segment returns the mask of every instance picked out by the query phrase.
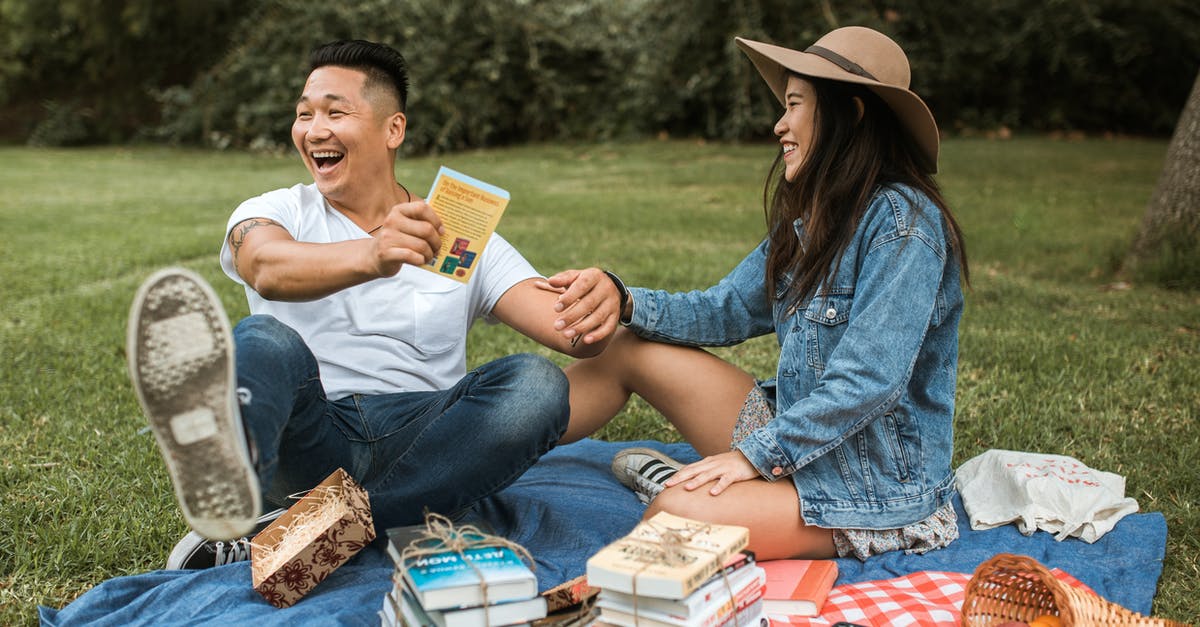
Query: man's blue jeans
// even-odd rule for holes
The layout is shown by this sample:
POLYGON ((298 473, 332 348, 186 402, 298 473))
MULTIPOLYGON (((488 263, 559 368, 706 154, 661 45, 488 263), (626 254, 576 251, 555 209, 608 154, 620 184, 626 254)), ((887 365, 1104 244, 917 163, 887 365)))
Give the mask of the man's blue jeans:
POLYGON ((367 490, 377 530, 421 522, 426 510, 455 518, 477 501, 509 485, 556 443, 565 431, 569 415, 568 384, 561 370, 546 358, 522 353, 496 360, 469 372, 449 390, 365 396, 355 395, 331 401, 326 398, 314 356, 297 332, 272 317, 257 315, 242 320, 235 328, 236 368, 243 419, 257 454, 256 467, 266 503, 274 507, 287 507, 294 503, 288 496, 310 490, 341 466, 367 490))

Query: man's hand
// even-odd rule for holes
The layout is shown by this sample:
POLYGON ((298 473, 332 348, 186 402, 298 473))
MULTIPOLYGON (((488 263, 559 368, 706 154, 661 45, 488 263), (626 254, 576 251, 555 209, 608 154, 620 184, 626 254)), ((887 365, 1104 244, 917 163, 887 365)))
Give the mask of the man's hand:
POLYGON ((554 328, 574 344, 580 337, 585 344, 600 342, 615 333, 622 314, 620 310, 620 293, 611 279, 600 268, 590 268, 582 270, 566 270, 550 277, 544 282, 538 282, 541 289, 560 293, 553 310, 558 314, 554 328))
POLYGON ((440 249, 441 235, 444 231, 441 220, 427 202, 419 200, 394 205, 377 230, 373 232, 374 241, 370 253, 379 277, 390 277, 398 273, 404 264, 421 265, 429 263, 440 249))
POLYGON ((683 467, 664 484, 669 487, 683 483, 683 488, 690 491, 712 482, 716 482, 708 492, 713 496, 717 496, 733 483, 761 478, 758 471, 738 449, 728 452, 710 456, 683 467))

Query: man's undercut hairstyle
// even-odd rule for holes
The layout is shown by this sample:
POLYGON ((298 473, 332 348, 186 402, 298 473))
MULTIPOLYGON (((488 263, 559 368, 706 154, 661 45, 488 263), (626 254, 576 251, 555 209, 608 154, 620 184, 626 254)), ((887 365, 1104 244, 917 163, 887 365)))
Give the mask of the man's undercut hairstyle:
POLYGON ((406 61, 398 51, 387 45, 363 40, 339 40, 319 46, 310 53, 310 72, 321 67, 329 66, 342 67, 363 72, 366 76, 364 91, 379 88, 387 89, 397 100, 400 112, 405 112, 408 86, 408 71, 406 61))

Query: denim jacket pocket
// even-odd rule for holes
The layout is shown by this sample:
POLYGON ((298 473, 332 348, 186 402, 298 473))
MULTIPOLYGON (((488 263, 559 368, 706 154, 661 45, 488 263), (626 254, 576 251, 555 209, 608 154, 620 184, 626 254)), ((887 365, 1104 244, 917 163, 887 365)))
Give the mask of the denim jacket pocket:
POLYGON ((853 292, 834 293, 816 297, 808 305, 804 312, 806 348, 805 352, 807 365, 818 372, 823 371, 833 349, 840 340, 846 329, 853 300, 853 292))
POLYGON ((909 495, 913 479, 910 456, 902 437, 898 418, 894 412, 888 412, 849 437, 833 451, 837 466, 848 491, 854 498, 864 498, 870 500, 888 500, 909 495))
POLYGON ((880 452, 880 471, 891 476, 892 481, 902 484, 907 484, 911 481, 910 470, 912 461, 905 447, 899 419, 895 412, 889 412, 878 418, 875 422, 862 432, 865 440, 865 446, 880 452))

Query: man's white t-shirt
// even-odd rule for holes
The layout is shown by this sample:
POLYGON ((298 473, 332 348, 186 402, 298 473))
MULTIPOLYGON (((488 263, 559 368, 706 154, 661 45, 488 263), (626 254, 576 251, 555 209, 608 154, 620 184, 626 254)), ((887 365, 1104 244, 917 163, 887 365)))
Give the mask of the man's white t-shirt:
MULTIPOLYGON (((479 259, 477 268, 467 285, 416 267, 405 266, 393 277, 376 279, 315 301, 287 302, 266 300, 244 282, 235 269, 227 236, 220 251, 221 267, 228 276, 244 286, 251 314, 269 314, 296 330, 317 358, 326 395, 333 400, 353 394, 376 394, 447 389, 466 373, 466 334, 471 325, 480 317, 492 323, 491 310, 503 294, 518 282, 541 275, 500 234, 493 234, 479 259)), ((272 191, 242 203, 230 216, 225 235, 237 224, 249 218, 266 218, 281 224, 297 242, 329 243, 371 237, 327 202, 313 183, 272 191)))

